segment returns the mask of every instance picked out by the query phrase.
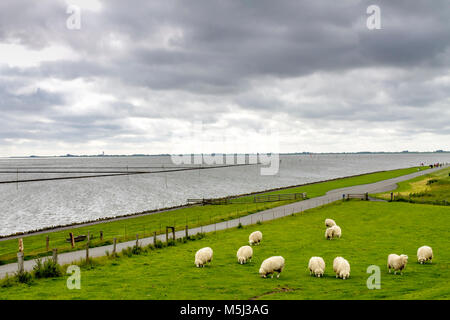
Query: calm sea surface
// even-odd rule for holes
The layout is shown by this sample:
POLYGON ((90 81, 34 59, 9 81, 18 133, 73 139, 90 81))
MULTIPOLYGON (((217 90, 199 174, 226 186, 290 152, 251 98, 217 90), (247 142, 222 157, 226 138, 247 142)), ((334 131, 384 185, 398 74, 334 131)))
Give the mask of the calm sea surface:
MULTIPOLYGON (((268 189, 306 183, 369 172, 416 166, 422 163, 450 162, 450 153, 411 154, 370 154, 295 155, 281 156, 280 172, 274 176, 261 176, 259 166, 250 166, 178 172, 95 178, 6 184, 0 184, 0 235, 6 235, 18 232, 115 216, 184 204, 188 198, 208 198, 260 191, 268 189)), ((67 171, 97 168, 110 168, 133 171, 133 167, 157 167, 173 165, 170 157, 152 156, 150 157, 109 157, 87 158, 40 158, 0 159, 1 170, 13 171, 17 168, 24 170, 36 170, 57 167, 67 171)), ((73 173, 44 174, 40 173, 19 173, 19 179, 49 177, 73 176, 73 173)), ((0 181, 17 180, 17 173, 0 173, 0 181)))

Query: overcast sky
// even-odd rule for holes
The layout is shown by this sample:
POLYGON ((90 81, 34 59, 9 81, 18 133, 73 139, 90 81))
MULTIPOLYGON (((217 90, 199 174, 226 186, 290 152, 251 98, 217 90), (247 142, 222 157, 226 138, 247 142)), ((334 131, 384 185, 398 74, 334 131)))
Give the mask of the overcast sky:
POLYGON ((1 0, 0 8, 0 156, 80 154, 114 154, 191 152, 194 144, 203 144, 205 152, 252 152, 256 151, 303 152, 401 151, 406 150, 431 151, 450 148, 450 2, 446 0, 421 1, 403 0, 368 1, 358 0, 327 1, 241 0, 178 0, 125 1, 1 0), (381 29, 369 30, 366 24, 369 14, 365 11, 373 3, 381 8, 381 29), (80 7, 81 29, 68 29, 67 20, 76 17, 67 11, 69 3, 80 7))

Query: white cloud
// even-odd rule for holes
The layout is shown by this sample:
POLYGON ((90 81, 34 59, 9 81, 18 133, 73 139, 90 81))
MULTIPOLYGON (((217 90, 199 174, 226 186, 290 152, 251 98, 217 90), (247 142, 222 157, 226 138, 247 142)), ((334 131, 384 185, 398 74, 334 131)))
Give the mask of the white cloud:
POLYGON ((69 48, 57 45, 50 46, 40 50, 32 50, 20 44, 8 43, 0 43, 0 66, 3 64, 11 68, 16 67, 22 68, 37 67, 43 62, 63 60, 71 60, 73 61, 79 59, 79 55, 69 48))

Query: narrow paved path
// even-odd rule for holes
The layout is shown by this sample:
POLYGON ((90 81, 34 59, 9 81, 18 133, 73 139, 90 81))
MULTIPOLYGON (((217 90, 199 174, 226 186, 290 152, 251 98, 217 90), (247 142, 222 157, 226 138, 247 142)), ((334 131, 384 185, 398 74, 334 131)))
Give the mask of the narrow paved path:
MULTIPOLYGON (((266 210, 239 218, 227 221, 195 228, 189 229, 189 235, 194 235, 200 232, 210 232, 228 229, 237 227, 240 223, 243 225, 250 225, 260 221, 265 221, 277 219, 293 213, 299 212, 320 206, 343 199, 341 195, 349 193, 354 194, 386 192, 397 188, 397 183, 415 178, 415 177, 431 173, 435 171, 443 169, 443 167, 439 168, 429 169, 398 177, 369 184, 353 186, 329 191, 326 195, 309 199, 302 201, 289 204, 266 210)), ((58 255, 58 261, 60 265, 69 264, 85 258, 85 250, 63 253, 58 255)), ((113 245, 109 245, 89 249, 89 255, 91 258, 105 256, 107 251, 111 253, 113 249, 113 245)), ((13 263, 0 266, 0 278, 5 277, 7 273, 11 275, 18 270, 17 263, 13 263)), ((131 241, 118 243, 116 247, 117 252, 135 245, 136 241, 131 241)), ((139 239, 139 245, 144 246, 153 243, 153 237, 139 239)), ((30 271, 35 264, 35 260, 29 260, 24 262, 24 269, 30 271)), ((185 236, 185 230, 175 232, 176 238, 181 238, 185 236)), ((165 234, 156 236, 158 240, 165 241, 165 234)))

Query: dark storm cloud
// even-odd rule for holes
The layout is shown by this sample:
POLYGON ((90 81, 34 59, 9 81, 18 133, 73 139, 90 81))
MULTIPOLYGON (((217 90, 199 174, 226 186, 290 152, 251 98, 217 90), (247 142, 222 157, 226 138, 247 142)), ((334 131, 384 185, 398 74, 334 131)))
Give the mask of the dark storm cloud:
MULTIPOLYGON (((35 67, 0 67, 2 77, 38 82, 47 79, 97 81, 106 83, 97 90, 116 96, 115 100, 100 106, 97 111, 74 116, 60 108, 55 113, 51 106, 77 102, 44 92, 37 95, 13 96, 0 86, 0 107, 12 113, 28 111, 47 117, 56 132, 62 129, 61 139, 70 140, 79 137, 90 139, 123 134, 140 134, 142 129, 126 127, 120 122, 126 118, 200 120, 209 123, 217 123, 226 115, 237 110, 252 112, 261 117, 260 126, 273 113, 286 114, 300 121, 347 120, 396 123, 396 129, 404 135, 420 132, 449 133, 445 121, 422 121, 423 116, 430 117, 438 112, 447 117, 449 80, 435 80, 448 74, 450 64, 450 6, 447 0, 425 1, 375 1, 349 0, 345 1, 199 0, 136 1, 132 3, 118 0, 103 1, 100 11, 82 10, 82 30, 71 31, 66 28, 65 3, 46 0, 32 6, 30 1, 3 1, 0 5, 0 43, 16 43, 31 49, 41 49, 55 44, 68 47, 80 57, 76 60, 63 59, 43 62, 35 67), (366 29, 366 7, 371 4, 380 5, 382 12, 382 29, 373 31, 366 29), (306 79, 316 74, 324 75, 318 81, 317 90, 300 86, 279 84, 283 80, 306 79), (155 96, 165 96, 159 100, 137 105, 125 92, 139 91, 137 98, 146 101, 155 96), (380 78, 349 73, 359 69, 388 73, 380 78), (315 99, 295 100, 281 97, 287 91, 302 94, 315 99)), ((246 119, 252 126, 259 121, 246 119)))

